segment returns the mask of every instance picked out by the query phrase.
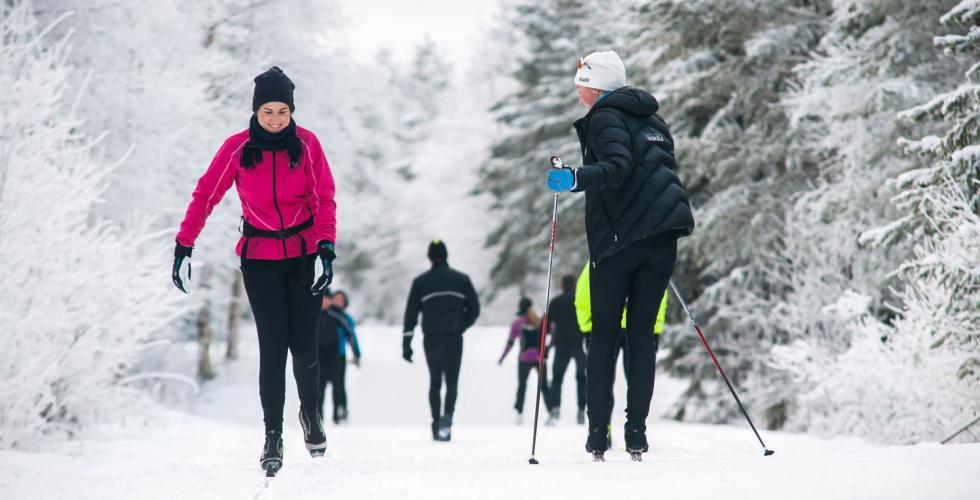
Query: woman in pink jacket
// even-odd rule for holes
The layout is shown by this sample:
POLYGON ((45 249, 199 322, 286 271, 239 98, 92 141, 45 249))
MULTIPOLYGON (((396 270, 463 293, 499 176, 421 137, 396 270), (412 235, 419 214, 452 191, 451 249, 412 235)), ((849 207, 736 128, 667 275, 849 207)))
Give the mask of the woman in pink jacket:
MULTIPOLYGON (((497 364, 501 365, 515 343, 519 340, 518 377, 518 385, 514 407, 517 413, 517 423, 521 424, 528 378, 532 370, 538 371, 540 350, 541 320, 533 308, 531 299, 525 297, 520 299, 517 317, 512 324, 505 348, 497 364)), ((551 407, 546 374, 546 370, 538 372, 538 376, 543 378, 541 385, 542 394, 546 406, 550 412, 551 407)))
POLYGON ((189 279, 192 248, 208 216, 232 184, 236 186, 242 205, 242 235, 237 246, 246 291, 257 326, 260 352, 259 390, 266 431, 260 466, 271 476, 282 467, 282 433, 287 351, 293 355, 293 370, 301 406, 299 415, 308 451, 314 456, 322 456, 327 445, 319 412, 317 329, 322 292, 332 282, 336 223, 335 187, 329 166, 316 136, 292 121, 294 84, 277 66, 256 77, 250 127, 226 140, 197 184, 176 238, 173 280, 178 289, 184 292, 184 275, 189 279), (323 271, 316 273, 316 263, 323 271))

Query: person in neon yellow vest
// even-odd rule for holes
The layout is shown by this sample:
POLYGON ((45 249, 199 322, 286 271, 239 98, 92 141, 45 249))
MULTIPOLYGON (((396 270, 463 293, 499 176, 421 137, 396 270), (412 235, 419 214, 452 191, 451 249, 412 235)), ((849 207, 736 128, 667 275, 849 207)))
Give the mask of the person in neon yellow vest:
MULTIPOLYGON (((592 329, 591 298, 589 282, 590 276, 589 270, 591 265, 587 262, 580 275, 576 285, 575 301, 576 313, 580 329, 584 334, 588 334, 592 329)), ((654 334, 658 335, 662 334, 665 321, 667 302, 667 292, 665 291, 659 310, 654 329, 654 334)), ((626 327, 626 309, 624 308, 621 325, 624 330, 626 327)))
MULTIPOLYGON (((576 284, 575 301, 576 315, 580 330, 587 336, 592 330, 591 296, 590 289, 590 263, 587 262, 580 275, 576 284)), ((616 348, 612 362, 615 366, 620 350, 624 350, 623 359, 623 367, 625 376, 628 362, 628 354, 625 350, 626 343, 625 339, 626 327, 626 308, 624 308, 622 317, 620 334, 616 342, 616 348)), ((653 335, 657 341, 655 345, 659 346, 659 335, 662 334, 665 321, 667 304, 667 293, 665 290, 654 327, 653 335)), ((607 442, 610 447, 612 440, 611 433, 611 424, 607 430, 608 438, 607 442)), ((610 412, 614 403, 612 392, 610 392, 610 412)), ((611 372, 615 378, 615 369, 611 372)))

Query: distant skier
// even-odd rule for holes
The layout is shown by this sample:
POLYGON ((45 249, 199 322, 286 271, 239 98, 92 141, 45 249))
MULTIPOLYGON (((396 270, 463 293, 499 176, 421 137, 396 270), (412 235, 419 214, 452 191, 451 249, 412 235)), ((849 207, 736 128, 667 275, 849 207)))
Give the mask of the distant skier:
POLYGON ((660 104, 649 92, 626 86, 625 67, 615 51, 594 52, 580 60, 574 81, 582 104, 589 109, 588 114, 574 123, 583 153, 583 167, 550 169, 547 174, 547 186, 554 191, 582 191, 586 193, 585 224, 592 265, 591 298, 593 328, 588 358, 588 406, 589 428, 586 449, 599 461, 607 446, 610 412, 608 401, 612 386, 612 358, 623 307, 630 301, 626 338, 629 351, 627 407, 627 420, 624 431, 627 451, 637 460, 647 451, 646 424, 653 389, 655 340, 649 333, 653 328, 661 301, 675 266, 678 238, 690 234, 695 226, 686 193, 678 177, 673 140, 666 123, 657 113, 660 104))
MULTIPOLYGON (((576 284, 575 299, 575 311, 578 324, 586 339, 586 346, 588 346, 590 338, 589 334, 592 329, 592 321, 590 283, 590 271, 591 263, 587 262, 582 271, 576 284)), ((621 351, 623 358, 623 371, 628 383, 628 374, 629 352, 627 348, 626 337, 627 305, 622 314, 621 327, 618 332, 614 346, 611 362, 614 369, 621 351)), ((653 351, 655 363, 656 353, 659 347, 659 335, 662 333, 665 321, 667 304, 667 293, 665 292, 661 301, 653 332, 655 344, 653 351)), ((609 402, 610 416, 614 405, 614 393, 609 391, 609 402)), ((611 427, 607 427, 607 447, 611 447, 611 440, 612 434, 611 427)), ((610 372, 613 386, 615 382, 615 369, 610 372)))
MULTIPOLYGON (((514 344, 519 341, 518 369, 518 384, 515 403, 514 407, 517 413, 517 422, 521 424, 527 385, 527 380, 531 371, 538 371, 541 342, 541 319, 532 306, 532 301, 528 298, 520 299, 517 313, 518 317, 512 323, 505 348, 498 361, 498 365, 501 365, 514 344)), ((537 374, 543 378, 541 385, 546 407, 551 408, 547 380, 546 369, 537 374)))
POLYGON ((345 311, 348 304, 347 294, 342 291, 324 295, 319 326, 319 349, 320 371, 319 381, 320 407, 321 415, 326 397, 326 386, 332 383, 333 423, 339 424, 347 421, 349 414, 347 404, 346 377, 347 354, 346 347, 349 342, 353 353, 353 364, 360 366, 361 352, 356 335, 354 319, 345 311))
POLYGON ((178 289, 185 291, 184 280, 190 278, 190 259, 193 246, 208 216, 232 184, 236 185, 242 205, 242 234, 235 251, 240 255, 245 287, 258 330, 259 348, 259 389, 266 431, 260 463, 268 475, 274 475, 282 465, 282 433, 287 353, 293 354, 293 371, 300 399, 300 418, 308 451, 315 456, 323 455, 326 445, 318 402, 317 320, 323 291, 333 279, 332 262, 335 258, 336 218, 335 188, 330 169, 318 139, 312 132, 297 126, 292 118, 294 84, 277 66, 255 77, 250 128, 227 138, 198 183, 177 234, 172 279, 178 289), (315 275, 316 260, 322 265, 322 273, 315 275))
POLYGON ((562 293, 552 300, 548 310, 549 330, 553 336, 548 348, 555 351, 552 367, 552 375, 550 388, 551 410, 547 424, 555 424, 560 419, 561 394, 564 375, 571 361, 575 361, 575 379, 577 394, 577 423, 585 424, 586 386, 586 353, 583 347, 583 334, 577 321, 575 301, 576 279, 573 275, 565 275, 561 281, 562 293))
POLYGON ((412 283, 406 306, 403 334, 403 359, 412 363, 413 351, 411 345, 420 312, 422 316, 423 345, 430 377, 429 401, 432 420, 431 427, 433 439, 439 441, 449 441, 456 400, 463 345, 463 333, 474 324, 480 313, 479 299, 468 275, 448 267, 448 247, 440 240, 436 239, 430 243, 427 254, 432 266, 430 270, 416 277, 412 283), (445 407, 441 404, 441 387, 444 379, 446 384, 445 407))

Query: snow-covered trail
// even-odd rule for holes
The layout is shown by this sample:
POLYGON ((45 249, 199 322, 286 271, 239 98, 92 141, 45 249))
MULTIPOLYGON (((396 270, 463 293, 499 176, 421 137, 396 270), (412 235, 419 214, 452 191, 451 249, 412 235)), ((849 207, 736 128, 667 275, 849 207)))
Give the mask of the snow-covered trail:
MULTIPOLYGON (((651 451, 643 463, 630 462, 619 441, 604 464, 592 464, 583 449, 584 429, 574 424, 574 382, 566 375, 563 423, 540 429, 538 455, 542 465, 529 466, 531 397, 523 425, 515 425, 511 406, 516 377, 513 358, 502 368, 494 364, 504 340, 504 328, 479 328, 467 334, 461 389, 452 443, 433 443, 429 437, 424 360, 419 345, 415 365, 401 362, 399 331, 391 328, 367 328, 361 333, 365 364, 360 370, 349 366, 351 424, 339 428, 328 422, 329 455, 314 461, 305 452, 295 415, 297 403, 291 387, 286 410, 286 457, 283 471, 266 490, 257 463, 262 437, 253 343, 245 346, 243 359, 225 368, 221 378, 205 387, 192 413, 163 410, 149 426, 103 429, 87 435, 85 441, 59 445, 44 453, 0 452, 0 497, 4 499, 160 499, 339 498, 454 499, 648 497, 668 498, 859 499, 975 498, 980 488, 980 445, 877 447, 850 440, 824 440, 800 435, 767 432, 763 435, 777 455, 764 458, 748 427, 698 425, 653 419, 650 424, 651 451)), ((668 381, 659 385, 653 408, 661 411, 675 386, 668 381)), ((617 401, 622 401, 623 383, 617 382, 617 401)))

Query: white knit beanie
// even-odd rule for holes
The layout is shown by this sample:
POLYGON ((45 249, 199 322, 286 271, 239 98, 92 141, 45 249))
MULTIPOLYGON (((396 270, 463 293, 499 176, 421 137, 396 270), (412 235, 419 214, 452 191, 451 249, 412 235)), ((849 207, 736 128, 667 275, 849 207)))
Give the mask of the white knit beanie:
POLYGON ((617 89, 626 85, 625 65, 615 51, 605 51, 593 52, 584 58, 580 59, 575 77, 575 84, 590 88, 609 91, 617 89))

